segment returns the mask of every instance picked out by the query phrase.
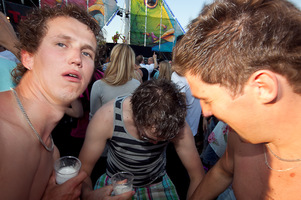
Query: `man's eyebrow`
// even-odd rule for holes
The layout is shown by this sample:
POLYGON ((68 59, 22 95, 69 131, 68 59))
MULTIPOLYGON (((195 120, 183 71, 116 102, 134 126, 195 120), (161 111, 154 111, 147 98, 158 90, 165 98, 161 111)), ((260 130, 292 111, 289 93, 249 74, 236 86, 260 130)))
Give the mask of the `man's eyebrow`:
POLYGON ((96 53, 96 49, 94 48, 90 45, 87 44, 83 46, 82 49, 88 49, 94 52, 95 53, 96 53))
POLYGON ((71 40, 71 37, 66 35, 60 34, 55 36, 56 38, 60 38, 68 40, 71 40))
MULTIPOLYGON (((96 49, 91 46, 92 45, 86 44, 84 45, 83 45, 82 49, 88 49, 94 52, 95 54, 96 50, 96 49)), ((67 40, 72 40, 72 38, 71 37, 66 35, 61 34, 56 36, 55 37, 67 40)))

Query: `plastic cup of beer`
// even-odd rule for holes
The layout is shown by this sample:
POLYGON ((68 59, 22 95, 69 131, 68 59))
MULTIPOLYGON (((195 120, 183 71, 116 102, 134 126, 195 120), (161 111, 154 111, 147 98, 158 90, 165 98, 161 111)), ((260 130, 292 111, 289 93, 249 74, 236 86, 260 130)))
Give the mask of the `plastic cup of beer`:
POLYGON ((133 187, 133 184, 134 176, 132 173, 128 172, 126 172, 122 171, 115 174, 111 177, 111 181, 114 189, 113 190, 115 195, 119 195, 126 192, 132 191, 133 187))
POLYGON ((54 164, 54 168, 56 173, 56 183, 58 184, 62 184, 68 180, 78 175, 79 171, 81 167, 81 163, 79 159, 75 157, 71 156, 65 156, 56 160, 54 164))

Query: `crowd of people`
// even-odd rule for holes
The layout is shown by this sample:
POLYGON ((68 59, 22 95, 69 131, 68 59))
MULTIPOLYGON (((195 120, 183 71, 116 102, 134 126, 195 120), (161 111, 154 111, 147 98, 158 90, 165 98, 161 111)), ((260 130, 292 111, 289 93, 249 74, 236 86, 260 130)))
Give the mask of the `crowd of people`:
POLYGON ((0 152, 0 198, 11 200, 20 199, 36 200, 45 199, 81 199, 85 200, 102 199, 122 200, 131 199, 197 199, 213 199, 224 200, 247 199, 299 199, 298 190, 301 185, 299 180, 301 156, 299 130, 301 115, 298 110, 301 105, 301 71, 301 11, 287 0, 216 0, 203 8, 199 16, 189 24, 187 33, 178 38, 172 53, 172 61, 158 59, 155 51, 149 59, 136 52, 127 44, 115 44, 107 58, 99 62, 103 49, 99 44, 102 37, 101 29, 95 20, 84 10, 72 4, 61 7, 34 9, 18 24, 18 35, 2 12, 0 14, 0 152), (54 161, 65 155, 77 156, 81 162, 81 168, 78 175, 59 185, 55 181, 54 161), (122 170, 134 173, 133 190, 114 196, 111 176, 122 170), (200 149, 197 143, 201 134, 203 143, 200 149))

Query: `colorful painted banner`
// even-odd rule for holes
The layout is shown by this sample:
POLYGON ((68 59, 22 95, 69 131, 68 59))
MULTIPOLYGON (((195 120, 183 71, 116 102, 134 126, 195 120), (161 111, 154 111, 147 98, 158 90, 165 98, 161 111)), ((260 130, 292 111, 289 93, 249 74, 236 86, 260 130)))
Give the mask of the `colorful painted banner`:
POLYGON ((152 47, 152 51, 168 52, 172 52, 172 49, 175 44, 177 36, 184 34, 184 31, 177 20, 164 0, 131 0, 131 6, 130 43, 133 45, 140 45, 152 47))
POLYGON ((113 15, 116 13, 118 9, 116 0, 40 0, 40 7, 49 6, 63 5, 70 4, 76 4, 84 8, 98 21, 100 26, 103 27, 106 25, 108 25, 113 15))

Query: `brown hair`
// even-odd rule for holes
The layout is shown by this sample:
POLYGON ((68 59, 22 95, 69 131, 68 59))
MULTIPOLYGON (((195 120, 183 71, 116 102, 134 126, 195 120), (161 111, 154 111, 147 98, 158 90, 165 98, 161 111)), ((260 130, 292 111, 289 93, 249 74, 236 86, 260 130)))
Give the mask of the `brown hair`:
MULTIPOLYGON (((18 43, 19 55, 21 50, 24 50, 30 53, 34 54, 38 49, 44 37, 47 33, 47 22, 51 19, 62 16, 71 17, 76 19, 90 28, 94 34, 97 40, 103 39, 100 32, 100 28, 96 21, 84 10, 73 4, 68 4, 70 5, 59 7, 59 6, 51 8, 49 7, 45 7, 41 9, 35 8, 32 12, 27 15, 25 19, 21 20, 21 21, 18 27, 19 37, 19 45, 18 43)), ((27 70, 20 62, 12 73, 12 75, 16 83, 18 83, 20 79, 24 74, 27 70)), ((98 53, 94 56, 97 57, 98 53)))
POLYGON ((173 54, 173 69, 182 76, 189 72, 193 75, 199 76, 201 80, 210 84, 219 84, 228 88, 234 95, 241 93, 244 85, 252 73, 261 69, 267 69, 286 77, 296 93, 301 93, 301 12, 290 3, 284 0, 248 0, 244 1, 236 0, 217 1, 204 8, 198 18, 194 19, 189 26, 189 30, 181 40, 177 44, 173 54))
POLYGON ((138 55, 136 58, 136 60, 140 63, 138 64, 142 63, 143 59, 144 61, 143 55, 138 55))
POLYGON ((136 126, 147 129, 154 129, 154 135, 167 140, 175 137, 179 133, 180 129, 184 127, 185 123, 186 110, 187 108, 185 96, 176 85, 172 82, 165 79, 160 79, 158 80, 150 80, 142 83, 134 92, 131 99, 131 106, 133 111, 133 115, 136 126))

